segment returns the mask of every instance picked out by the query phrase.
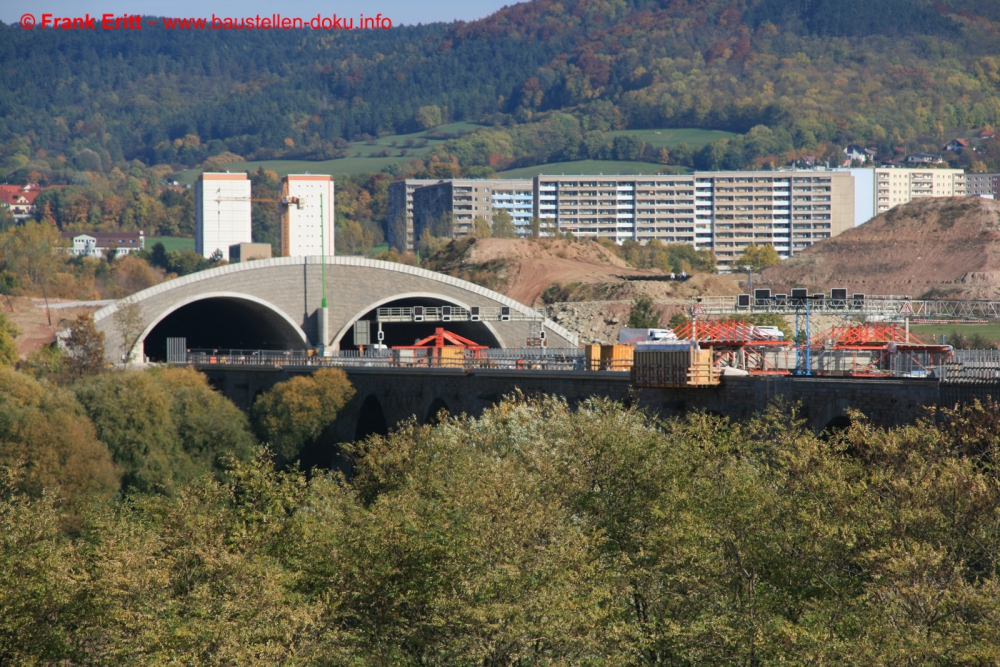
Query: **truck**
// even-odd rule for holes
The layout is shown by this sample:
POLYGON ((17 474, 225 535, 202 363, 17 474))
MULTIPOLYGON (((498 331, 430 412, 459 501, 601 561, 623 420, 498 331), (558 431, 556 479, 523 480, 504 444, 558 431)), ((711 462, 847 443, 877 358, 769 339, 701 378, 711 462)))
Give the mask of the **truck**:
POLYGON ((619 332, 619 344, 629 344, 634 345, 638 343, 663 342, 667 342, 678 341, 677 337, 673 331, 669 329, 639 328, 621 328, 619 332))

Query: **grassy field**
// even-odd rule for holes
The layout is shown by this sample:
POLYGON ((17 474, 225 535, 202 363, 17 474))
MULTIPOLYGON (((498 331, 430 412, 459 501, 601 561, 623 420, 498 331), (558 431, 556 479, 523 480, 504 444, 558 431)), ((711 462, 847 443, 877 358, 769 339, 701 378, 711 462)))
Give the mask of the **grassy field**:
POLYGON ((700 147, 719 139, 735 137, 734 133, 722 131, 685 128, 676 128, 674 129, 659 129, 623 130, 610 132, 606 135, 610 137, 623 136, 632 136, 657 148, 671 148, 681 143, 685 143, 692 148, 700 147))
POLYGON ((688 171, 681 167, 643 162, 621 161, 584 160, 578 161, 553 163, 511 170, 499 174, 504 178, 529 178, 539 174, 546 175, 576 175, 627 175, 669 173, 684 173, 688 171))
POLYGON ((947 324, 917 325, 911 324, 910 331, 925 343, 932 343, 937 341, 942 334, 950 336, 954 333, 959 333, 968 338, 977 334, 991 341, 1000 341, 1000 322, 992 322, 985 324, 947 324))
MULTIPOLYGON (((378 172, 391 165, 402 164, 424 156, 435 147, 447 140, 473 131, 481 126, 472 123, 461 122, 444 125, 427 131, 400 135, 391 135, 368 141, 353 142, 348 150, 348 158, 320 161, 298 160, 272 160, 230 163, 225 168, 235 172, 255 171, 259 168, 275 171, 280 177, 292 173, 306 173, 338 175, 373 172, 378 172), (389 151, 389 156, 377 156, 385 151, 389 151), (414 145, 405 146, 408 141, 414 145)), ((183 171, 176 179, 181 185, 193 184, 201 171, 197 169, 183 171)))
MULTIPOLYGON (((236 172, 255 171, 259 168, 275 171, 280 177, 292 173, 306 173, 338 175, 379 172, 391 165, 401 165, 423 156, 448 139, 471 132, 483 126, 460 121, 426 131, 400 135, 391 135, 368 141, 352 142, 346 158, 321 161, 297 160, 274 160, 239 162, 226 165, 226 169, 236 172), (389 156, 379 155, 387 150, 389 156)), ((664 169, 663 165, 641 162, 627 162, 586 160, 537 166, 503 172, 502 176, 514 178, 530 177, 539 174, 653 174, 664 169)), ((634 136, 658 148, 671 148, 683 142, 695 149, 717 139, 732 137, 732 133, 720 131, 685 128, 674 129, 624 130, 607 133, 609 138, 620 136, 634 136)), ((192 185, 200 173, 199 169, 190 169, 174 176, 181 185, 192 185)), ((683 168, 671 167, 675 173, 684 173, 683 168)))
POLYGON ((191 238, 165 237, 151 237, 146 239, 146 248, 150 249, 158 242, 163 244, 166 251, 171 252, 181 250, 185 248, 195 250, 195 240, 191 238))

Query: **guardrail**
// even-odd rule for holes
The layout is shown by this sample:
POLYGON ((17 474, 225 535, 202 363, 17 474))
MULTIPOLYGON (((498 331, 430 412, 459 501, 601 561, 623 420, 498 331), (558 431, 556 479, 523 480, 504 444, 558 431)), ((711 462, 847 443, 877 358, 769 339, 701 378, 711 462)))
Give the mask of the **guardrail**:
POLYGON ((767 313, 788 315, 805 313, 808 307, 810 314, 861 315, 894 318, 1000 319, 1000 301, 944 300, 922 300, 896 295, 879 296, 865 295, 852 296, 845 299, 832 299, 826 296, 817 295, 801 298, 784 295, 762 299, 755 298, 751 295, 743 295, 742 303, 739 296, 707 296, 692 302, 691 311, 707 315, 731 315, 767 313))
MULTIPOLYGON (((301 351, 232 350, 189 350, 186 356, 186 364, 205 366, 258 366, 353 367, 415 369, 429 368, 523 370, 607 371, 628 372, 632 367, 632 360, 593 360, 589 366, 583 350, 575 348, 509 348, 485 350, 480 353, 465 351, 461 357, 435 356, 431 353, 411 356, 398 354, 401 350, 335 351, 332 356, 314 356, 301 351)), ((904 378, 928 378, 956 384, 1000 384, 1000 351, 978 350, 956 350, 950 354, 915 351, 888 353, 882 350, 834 350, 812 349, 807 370, 804 348, 770 348, 744 361, 751 374, 809 375, 831 377, 904 378)), ((722 370, 728 365, 725 360, 717 366, 722 370)))
POLYGON ((186 363, 196 365, 279 366, 351 367, 418 368, 500 369, 513 370, 584 370, 584 352, 577 348, 532 348, 491 349, 478 352, 464 350, 460 357, 434 355, 435 347, 424 350, 395 350, 335 351, 329 356, 310 355, 303 351, 211 350, 190 350, 186 356, 186 363))

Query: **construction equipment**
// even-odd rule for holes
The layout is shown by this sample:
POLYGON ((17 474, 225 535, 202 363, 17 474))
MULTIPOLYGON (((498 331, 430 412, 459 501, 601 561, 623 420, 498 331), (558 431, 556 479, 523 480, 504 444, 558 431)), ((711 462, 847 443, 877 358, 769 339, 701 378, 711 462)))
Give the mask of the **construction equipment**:
POLYGON ((412 345, 406 346, 392 346, 392 352, 394 365, 411 366, 430 366, 460 368, 464 367, 467 352, 472 359, 483 358, 488 347, 438 327, 433 335, 417 341, 412 345))

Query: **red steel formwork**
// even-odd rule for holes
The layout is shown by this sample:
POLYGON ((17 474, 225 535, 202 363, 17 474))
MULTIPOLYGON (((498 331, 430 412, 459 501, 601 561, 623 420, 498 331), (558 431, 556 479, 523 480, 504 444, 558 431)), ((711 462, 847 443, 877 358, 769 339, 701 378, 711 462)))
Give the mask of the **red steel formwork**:
POLYGON ((813 354, 821 362, 824 355, 839 355, 842 366, 845 356, 853 356, 851 371, 844 373, 853 376, 880 377, 891 374, 894 369, 908 369, 907 373, 942 364, 951 356, 952 348, 946 345, 926 344, 897 323, 864 323, 849 325, 836 325, 812 337, 809 342, 813 354))
POLYGON ((699 321, 691 320, 674 329, 677 338, 697 341, 700 347, 712 349, 713 355, 713 368, 730 367, 748 371, 752 374, 789 374, 789 370, 779 368, 763 354, 766 350, 789 346, 788 341, 774 339, 761 332, 756 326, 743 320, 699 321))

